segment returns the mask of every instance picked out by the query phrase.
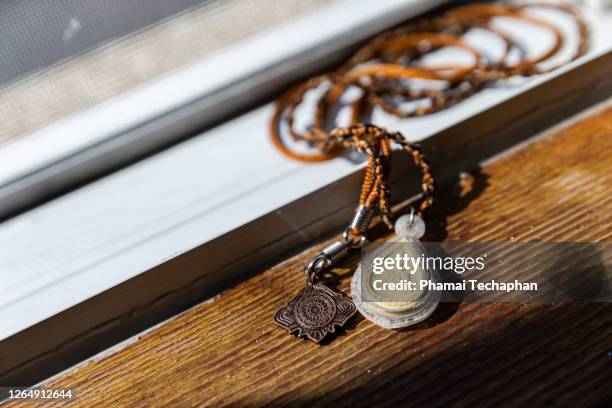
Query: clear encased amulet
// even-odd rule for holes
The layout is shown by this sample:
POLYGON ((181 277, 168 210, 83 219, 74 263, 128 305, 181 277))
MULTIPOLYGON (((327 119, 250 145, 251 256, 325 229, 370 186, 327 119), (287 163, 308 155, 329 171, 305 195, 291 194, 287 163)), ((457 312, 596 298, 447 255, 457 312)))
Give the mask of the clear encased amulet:
POLYGON ((363 262, 357 269, 352 279, 351 288, 353 301, 357 309, 365 318, 382 327, 392 329, 402 328, 421 322, 430 316, 436 308, 440 300, 440 292, 427 289, 429 285, 420 282, 435 283, 440 281, 438 270, 426 268, 423 262, 418 263, 419 258, 423 259, 426 255, 424 247, 418 239, 424 234, 424 223, 419 217, 412 215, 400 217, 396 223, 397 241, 382 244, 367 256, 367 262, 363 262), (377 264, 378 268, 374 268, 376 258, 384 260, 400 260, 396 262, 387 261, 386 265, 377 264), (407 223, 405 217, 409 217, 411 222, 407 223), (410 262, 411 258, 417 262, 410 262))

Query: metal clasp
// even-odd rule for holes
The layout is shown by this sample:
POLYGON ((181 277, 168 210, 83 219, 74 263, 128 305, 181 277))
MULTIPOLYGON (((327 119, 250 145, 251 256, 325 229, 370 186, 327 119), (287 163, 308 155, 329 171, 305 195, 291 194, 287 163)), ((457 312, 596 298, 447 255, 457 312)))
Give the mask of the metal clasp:
POLYGON ((343 240, 334 242, 326 246, 307 266, 304 271, 310 282, 323 270, 336 264, 347 255, 350 249, 360 248, 367 242, 367 238, 365 234, 368 228, 375 210, 361 204, 357 209, 351 222, 342 235, 343 240))
POLYGON ((315 276, 323 270, 336 264, 347 255, 350 248, 349 242, 343 241, 335 241, 321 250, 320 254, 315 257, 308 265, 305 269, 305 272, 310 282, 312 282, 315 276))

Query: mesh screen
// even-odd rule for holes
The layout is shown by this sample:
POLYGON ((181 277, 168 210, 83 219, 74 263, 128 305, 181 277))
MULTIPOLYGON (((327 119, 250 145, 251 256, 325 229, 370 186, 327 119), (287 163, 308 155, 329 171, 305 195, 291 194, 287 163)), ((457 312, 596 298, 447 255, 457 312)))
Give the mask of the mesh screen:
POLYGON ((322 0, 88 0, 36 1, 32 0, 0 2, 0 117, 3 121, 0 143, 7 143, 72 114, 91 107, 178 67, 203 59, 212 52, 246 37, 302 15, 327 2, 322 0))

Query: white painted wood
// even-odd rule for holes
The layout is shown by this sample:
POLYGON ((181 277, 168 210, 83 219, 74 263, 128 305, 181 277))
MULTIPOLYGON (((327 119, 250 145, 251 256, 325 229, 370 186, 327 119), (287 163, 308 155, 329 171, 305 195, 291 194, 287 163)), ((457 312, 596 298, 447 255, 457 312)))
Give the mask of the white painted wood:
POLYGON ((383 29, 449 0, 381 0, 374 8, 367 2, 341 0, 283 25, 248 38, 218 52, 202 61, 168 74, 156 81, 116 97, 87 111, 72 116, 1 147, 0 158, 4 170, 0 173, 0 216, 27 206, 53 193, 56 185, 76 184, 81 180, 127 162, 133 157, 180 138, 192 128, 201 128, 215 122, 227 111, 241 109, 259 95, 274 92, 275 82, 288 81, 303 72, 305 66, 318 62, 322 59, 383 29), (146 126, 164 129, 154 136, 146 126))
MULTIPOLYGON (((191 249, 354 172, 360 167, 341 159, 319 164, 302 164, 285 159, 269 144, 266 132, 272 106, 264 106, 161 153, 10 220, 0 225, 0 339, 6 338, 45 319, 191 249)), ((420 140, 474 115, 610 50, 612 38, 612 20, 609 15, 590 16, 595 28, 595 43, 590 55, 549 75, 512 86, 489 89, 453 108, 435 115, 403 121, 378 114, 374 121, 402 131, 413 140, 420 140)), ((296 222, 291 218, 283 218, 289 226, 296 222)))

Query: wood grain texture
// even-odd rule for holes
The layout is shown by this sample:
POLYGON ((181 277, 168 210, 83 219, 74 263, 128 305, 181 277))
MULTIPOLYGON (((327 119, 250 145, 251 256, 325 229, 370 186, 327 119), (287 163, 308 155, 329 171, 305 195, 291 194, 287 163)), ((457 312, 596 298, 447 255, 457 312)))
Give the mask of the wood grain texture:
MULTIPOLYGON (((294 405, 317 406, 498 406, 596 406, 612 398, 612 304, 505 303, 442 305, 429 320, 407 331, 389 331, 358 318, 344 334, 323 346, 294 338, 272 324, 273 313, 299 290, 304 282, 302 267, 317 251, 317 246, 166 322, 115 353, 90 361, 43 384, 48 387, 73 387, 78 397, 72 403, 81 406, 275 406, 294 405)), ((471 190, 466 191, 453 185, 441 186, 438 204, 428 221, 428 240, 487 242, 528 241, 609 242, 612 237, 612 106, 568 127, 556 130, 470 174, 471 190)), ((353 258, 341 266, 342 288, 347 293, 349 278, 357 260, 353 258)), ((45 407, 63 404, 45 402, 45 407)))

